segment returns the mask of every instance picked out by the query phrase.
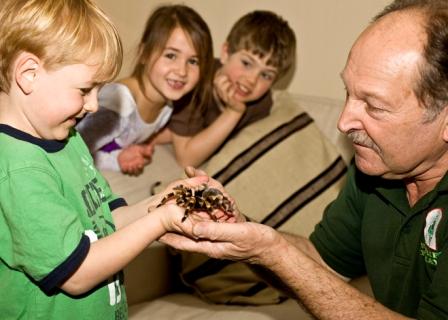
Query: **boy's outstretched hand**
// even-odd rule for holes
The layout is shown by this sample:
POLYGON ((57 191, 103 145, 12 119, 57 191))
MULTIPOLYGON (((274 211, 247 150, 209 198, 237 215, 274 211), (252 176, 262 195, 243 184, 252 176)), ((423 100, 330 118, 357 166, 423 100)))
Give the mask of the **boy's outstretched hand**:
POLYGON ((203 175, 194 177, 189 179, 179 180, 172 183, 162 192, 154 196, 148 211, 152 214, 157 214, 165 232, 169 232, 178 234, 182 234, 191 238, 194 224, 198 222, 205 221, 225 222, 234 219, 233 213, 217 209, 209 212, 205 209, 204 210, 198 209, 196 205, 193 211, 191 205, 195 201, 201 201, 197 198, 193 199, 192 195, 194 195, 193 190, 201 189, 203 185, 209 183, 209 177, 203 175))

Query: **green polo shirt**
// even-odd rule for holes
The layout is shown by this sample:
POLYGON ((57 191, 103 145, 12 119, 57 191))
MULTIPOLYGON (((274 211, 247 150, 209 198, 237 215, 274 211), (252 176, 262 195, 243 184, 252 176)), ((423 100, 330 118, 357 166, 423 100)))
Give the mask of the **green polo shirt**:
MULTIPOLYGON (((47 140, 39 139, 5 124, 0 124, 0 293, 0 319, 31 319, 35 320, 66 319, 127 320, 127 302, 121 273, 112 276, 85 294, 72 296, 60 290, 60 286, 76 271, 83 262, 89 251, 90 243, 116 232, 111 211, 126 204, 124 200, 113 193, 105 179, 95 167, 86 145, 78 133, 72 129, 66 141, 47 140)), ((106 265, 110 262, 105 260, 98 263, 106 265)))
POLYGON ((336 200, 327 207, 323 219, 316 227, 310 239, 328 265, 340 274, 352 278, 367 274, 370 280, 375 298, 384 305, 404 315, 421 319, 448 319, 448 266, 447 245, 447 222, 446 211, 448 207, 448 175, 441 180, 434 190, 427 194, 411 208, 408 202, 403 181, 388 180, 365 175, 352 165, 349 170, 346 185, 336 200))

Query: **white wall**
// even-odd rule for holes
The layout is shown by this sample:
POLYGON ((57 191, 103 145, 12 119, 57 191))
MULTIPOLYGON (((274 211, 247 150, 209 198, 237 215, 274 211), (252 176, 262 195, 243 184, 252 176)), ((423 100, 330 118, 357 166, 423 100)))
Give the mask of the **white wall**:
MULTIPOLYGON (((153 9, 160 4, 175 3, 181 3, 191 6, 200 14, 208 24, 211 30, 214 43, 215 56, 219 54, 219 49, 231 26, 239 17, 248 12, 257 9, 265 9, 274 11, 282 16, 288 21, 295 32, 298 42, 297 62, 295 72, 289 80, 288 90, 300 94, 324 96, 331 98, 343 99, 344 95, 342 82, 339 75, 344 66, 347 55, 353 42, 375 14, 391 1, 387 0, 189 0, 168 2, 159 0, 97 0, 98 4, 106 11, 115 23, 121 35, 125 50, 125 61, 121 74, 123 76, 129 74, 134 61, 135 49, 147 18, 153 9)), ((279 83, 279 87, 285 87, 285 81, 279 83)))

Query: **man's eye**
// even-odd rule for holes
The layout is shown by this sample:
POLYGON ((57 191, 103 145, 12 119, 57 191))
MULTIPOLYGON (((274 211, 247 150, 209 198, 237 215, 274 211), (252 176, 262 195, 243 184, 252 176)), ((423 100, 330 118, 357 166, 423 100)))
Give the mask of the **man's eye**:
POLYGON ((368 112, 373 113, 382 113, 386 111, 385 109, 381 107, 377 107, 372 105, 368 103, 366 103, 366 110, 367 108, 368 112))

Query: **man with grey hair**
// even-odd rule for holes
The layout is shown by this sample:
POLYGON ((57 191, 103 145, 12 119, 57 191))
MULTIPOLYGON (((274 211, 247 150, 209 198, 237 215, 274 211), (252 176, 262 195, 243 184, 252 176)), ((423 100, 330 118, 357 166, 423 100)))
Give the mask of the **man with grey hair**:
POLYGON ((409 317, 423 319, 448 319, 448 224, 446 212, 448 205, 448 60, 448 0, 396 0, 382 11, 358 38, 352 48, 345 67, 341 74, 347 92, 345 106, 338 124, 339 129, 352 139, 355 151, 354 163, 349 170, 346 185, 336 200, 329 205, 322 220, 308 239, 278 232, 264 225, 248 222, 232 224, 198 223, 193 230, 194 239, 171 234, 161 238, 164 242, 181 249, 205 253, 212 257, 243 261, 260 266, 274 273, 315 317, 325 319, 391 319, 409 317), (374 298, 369 297, 346 283, 346 278, 355 278, 366 274, 371 282, 374 298))

